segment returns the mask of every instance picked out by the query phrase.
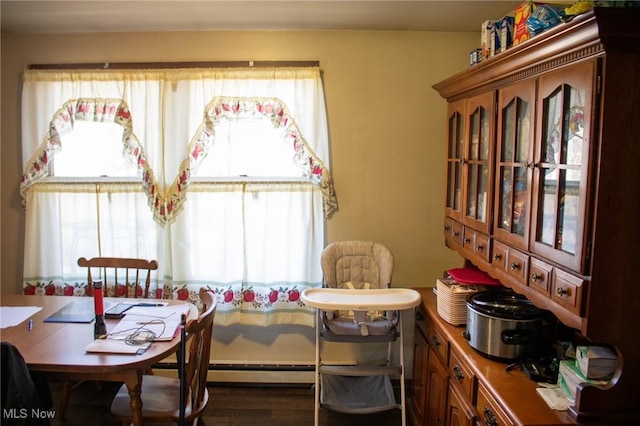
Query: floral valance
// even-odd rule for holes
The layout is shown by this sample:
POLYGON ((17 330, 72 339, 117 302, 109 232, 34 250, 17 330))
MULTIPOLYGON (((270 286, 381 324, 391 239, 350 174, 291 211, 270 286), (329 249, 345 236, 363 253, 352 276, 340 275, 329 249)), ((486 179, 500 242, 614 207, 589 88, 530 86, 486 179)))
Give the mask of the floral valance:
POLYGON ((280 99, 272 97, 263 98, 243 97, 215 97, 205 108, 203 121, 188 146, 188 156, 182 161, 177 175, 170 186, 164 190, 155 177, 154 173, 145 156, 145 151, 133 131, 132 117, 126 102, 120 99, 84 98, 69 100, 54 114, 44 141, 27 163, 21 181, 20 190, 23 197, 29 187, 49 175, 49 161, 62 147, 61 137, 73 130, 74 124, 78 120, 119 124, 123 129, 123 154, 139 171, 141 182, 156 221, 163 226, 174 222, 186 200, 187 189, 191 181, 191 171, 196 169, 215 141, 215 127, 221 120, 248 117, 262 117, 270 120, 274 128, 284 130, 285 140, 294 153, 294 157, 308 178, 322 189, 325 217, 330 216, 337 208, 337 202, 329 170, 309 146, 296 122, 285 105, 280 99))

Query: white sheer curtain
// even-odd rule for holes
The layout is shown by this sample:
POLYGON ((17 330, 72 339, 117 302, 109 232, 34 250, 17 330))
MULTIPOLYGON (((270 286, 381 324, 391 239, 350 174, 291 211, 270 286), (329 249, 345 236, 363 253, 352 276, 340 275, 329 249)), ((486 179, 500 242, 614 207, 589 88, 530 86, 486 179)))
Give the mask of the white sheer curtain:
MULTIPOLYGON (((313 325, 313 312, 299 301, 299 292, 306 288, 321 285, 320 253, 324 246, 324 221, 337 207, 328 166, 328 138, 325 107, 319 68, 206 69, 138 71, 26 71, 22 99, 24 172, 21 188, 26 208, 24 283, 25 293, 83 295, 87 274, 75 265, 78 257, 109 256, 155 258, 161 266, 154 280, 154 296, 196 300, 200 286, 213 288, 219 299, 217 322, 262 325, 289 323, 313 325), (268 120, 282 137, 301 172, 298 179, 280 179, 277 174, 262 177, 210 176, 197 170, 216 144, 216 126, 225 121, 249 119, 268 120), (116 123, 124 127, 123 154, 137 171, 138 179, 60 179, 52 176, 51 160, 64 146, 64 139, 78 121, 116 123)), ((82 161, 99 162, 101 158, 87 158, 82 161)))

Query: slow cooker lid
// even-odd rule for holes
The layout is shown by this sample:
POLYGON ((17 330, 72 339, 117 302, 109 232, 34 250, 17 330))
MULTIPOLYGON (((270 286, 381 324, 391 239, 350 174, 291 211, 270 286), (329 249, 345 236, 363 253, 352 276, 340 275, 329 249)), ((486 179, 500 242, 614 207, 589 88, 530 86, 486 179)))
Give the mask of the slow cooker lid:
POLYGON ((487 315, 507 319, 536 319, 542 316, 542 311, 535 306, 526 297, 519 294, 506 292, 485 291, 467 296, 467 306, 472 309, 487 315))

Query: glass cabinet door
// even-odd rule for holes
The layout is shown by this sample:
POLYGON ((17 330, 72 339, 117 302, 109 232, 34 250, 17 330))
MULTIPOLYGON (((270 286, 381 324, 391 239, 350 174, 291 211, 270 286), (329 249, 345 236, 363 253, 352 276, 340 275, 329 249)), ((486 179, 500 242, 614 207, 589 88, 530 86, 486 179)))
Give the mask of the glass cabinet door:
POLYGON ((498 147, 496 157, 497 180, 495 190, 495 212, 494 235, 497 239, 522 249, 528 249, 528 243, 531 209, 531 192, 533 161, 533 139, 535 100, 535 80, 528 80, 499 90, 498 111, 498 147))
POLYGON ((448 109, 447 178, 446 203, 446 215, 459 221, 462 209, 462 176, 463 154, 464 132, 464 109, 465 101, 460 101, 449 104, 448 109))
POLYGON ((464 213, 463 223, 475 229, 488 233, 490 228, 491 196, 493 185, 493 160, 494 132, 495 92, 489 92, 484 94, 468 99, 466 109, 466 119, 467 125, 463 161, 463 186, 464 200, 463 209, 464 213))
POLYGON ((540 144, 537 150, 536 169, 536 189, 535 202, 536 214, 532 239, 532 251, 569 267, 579 272, 583 272, 586 247, 583 241, 585 230, 585 216, 587 201, 587 176, 590 148, 589 142, 591 135, 589 127, 596 67, 594 62, 588 62, 567 69, 541 76, 539 80, 539 117, 538 124, 540 144))

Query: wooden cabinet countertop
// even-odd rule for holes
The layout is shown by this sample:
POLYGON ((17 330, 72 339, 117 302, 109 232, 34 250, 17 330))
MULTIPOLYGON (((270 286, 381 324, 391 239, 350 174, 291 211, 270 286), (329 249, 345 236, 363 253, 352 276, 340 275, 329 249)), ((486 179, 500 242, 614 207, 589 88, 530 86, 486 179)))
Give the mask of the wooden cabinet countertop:
POLYGON ((432 287, 426 288, 415 288, 421 295, 422 299, 421 304, 428 316, 430 321, 438 325, 443 332, 450 345, 456 349, 463 357, 479 381, 483 383, 497 402, 499 403, 515 424, 521 426, 579 424, 565 411, 559 411, 551 409, 536 391, 537 384, 526 376, 521 370, 517 369, 507 372, 506 368, 508 364, 489 359, 473 349, 461 334, 466 330, 465 326, 453 326, 442 319, 437 312, 437 299, 432 287))

